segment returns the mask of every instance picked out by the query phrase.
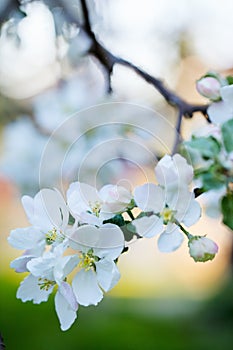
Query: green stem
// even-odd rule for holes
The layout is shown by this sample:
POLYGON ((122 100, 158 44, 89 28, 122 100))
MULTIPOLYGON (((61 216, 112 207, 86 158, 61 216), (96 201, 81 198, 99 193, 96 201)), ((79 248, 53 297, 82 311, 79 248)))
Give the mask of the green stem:
POLYGON ((194 236, 190 234, 178 221, 175 221, 175 223, 187 237, 189 239, 190 239, 194 236))

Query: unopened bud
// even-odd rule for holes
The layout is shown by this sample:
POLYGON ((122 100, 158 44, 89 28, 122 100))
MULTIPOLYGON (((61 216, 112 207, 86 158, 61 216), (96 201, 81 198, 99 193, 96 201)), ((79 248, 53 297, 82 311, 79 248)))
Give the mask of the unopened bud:
POLYGON ((220 92, 221 84, 218 79, 217 79, 213 77, 208 77, 208 76, 202 78, 196 82, 196 87, 198 92, 203 96, 208 98, 213 101, 217 101, 221 99, 220 92))
POLYGON ((216 243, 210 239, 207 238, 203 236, 195 236, 190 239, 188 244, 190 256, 197 262, 205 262, 209 260, 213 260, 213 259, 218 251, 218 247, 216 243))

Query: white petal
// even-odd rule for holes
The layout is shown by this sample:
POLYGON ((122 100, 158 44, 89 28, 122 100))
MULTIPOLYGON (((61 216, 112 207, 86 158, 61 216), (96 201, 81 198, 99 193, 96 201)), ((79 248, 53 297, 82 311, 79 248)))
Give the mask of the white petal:
POLYGON ((167 187, 165 188, 179 186, 188 185, 192 181, 193 175, 193 170, 192 166, 188 164, 186 159, 178 154, 175 154, 173 157, 166 155, 160 160, 155 168, 156 177, 160 185, 167 187))
POLYGON ((156 216, 157 215, 153 215, 149 217, 145 216, 138 219, 133 220, 132 223, 136 228, 137 233, 141 236, 148 238, 150 238, 154 236, 163 232, 164 227, 163 226, 163 219, 156 216))
POLYGON ((33 199, 31 197, 25 196, 22 198, 22 202, 30 222, 33 226, 38 227, 43 231, 46 232, 54 227, 63 228, 68 224, 69 215, 67 207, 63 198, 59 191, 50 189, 43 189, 39 191, 33 199))
POLYGON ((233 85, 225 85, 227 86, 223 86, 220 90, 220 93, 223 100, 225 102, 228 104, 229 104, 229 106, 233 107, 233 85))
POLYGON ((29 301, 33 301, 33 303, 38 304, 44 301, 47 301, 50 294, 52 293, 53 287, 51 287, 48 291, 40 289, 39 285, 38 284, 38 278, 30 274, 29 276, 28 276, 21 282, 16 294, 17 298, 22 300, 24 302, 29 301))
POLYGON ((188 227, 195 224, 200 218, 201 214, 201 209, 200 205, 197 201, 193 199, 190 203, 185 213, 185 215, 182 221, 187 227, 188 227))
POLYGON ((125 209, 132 199, 132 195, 128 190, 121 186, 113 185, 109 184, 104 186, 100 189, 99 194, 100 197, 104 203, 102 207, 102 211, 108 213, 116 213, 121 211, 125 209))
POLYGON ((65 202, 62 196, 58 190, 46 189, 42 189, 35 197, 34 201, 35 205, 35 220, 38 227, 42 227, 47 230, 51 229, 51 227, 55 227, 64 228, 68 224, 69 216, 68 210, 65 202))
POLYGON ((114 259, 118 257, 123 249, 124 245, 124 236, 121 230, 118 226, 111 224, 105 224, 98 228, 89 225, 85 225, 80 227, 71 235, 70 240, 70 246, 74 249, 80 250, 86 252, 92 248, 96 254, 100 257, 106 256, 114 260, 114 259))
POLYGON ((156 213, 160 212, 164 207, 165 205, 164 190, 160 187, 156 185, 151 183, 148 183, 141 186, 139 186, 135 188, 134 197, 136 203, 138 207, 144 211, 153 211, 156 213))
POLYGON ((78 218, 81 223, 86 223, 90 225, 99 226, 102 224, 103 220, 101 220, 99 216, 98 218, 95 214, 86 212, 82 212, 79 214, 79 218, 78 218))
POLYGON ((67 202, 69 207, 71 211, 74 216, 80 215, 80 213, 85 212, 91 209, 90 203, 91 204, 93 204, 97 202, 101 202, 101 200, 96 189, 93 187, 87 184, 78 182, 75 182, 70 185, 68 190, 67 193, 67 202))
POLYGON ((49 252, 46 253, 42 256, 44 257, 35 258, 29 261, 27 265, 28 270, 35 276, 40 277, 46 278, 50 280, 53 280, 54 278, 53 274, 53 270, 55 263, 55 259, 53 254, 49 252))
POLYGON ((99 195, 104 202, 113 203, 118 202, 122 203, 129 204, 132 198, 132 194, 125 188, 124 187, 110 184, 109 184, 102 187, 99 192, 99 195))
POLYGON ((46 242, 44 238, 43 239, 43 240, 36 243, 36 244, 33 248, 29 249, 26 249, 24 253, 24 255, 33 255, 34 257, 38 257, 42 255, 44 253, 46 245, 46 242))
POLYGON ((54 268, 54 277, 57 282, 57 283, 62 280, 69 274, 70 274, 77 265, 79 261, 79 259, 77 255, 74 255, 70 256, 65 256, 59 259, 54 268))
POLYGON ((73 290, 69 283, 62 281, 59 286, 59 291, 67 301, 70 305, 73 310, 76 311, 78 310, 78 304, 75 297, 73 290))
POLYGON ((23 196, 21 200, 28 219, 31 224, 33 225, 34 209, 34 199, 32 197, 28 196, 23 196))
POLYGON ((118 282, 120 278, 120 273, 116 265, 113 261, 106 259, 100 259, 96 264, 96 268, 97 278, 98 282, 100 285, 104 290, 106 292, 113 288, 118 282))
POLYGON ((233 117, 233 111, 230 105, 224 102, 225 101, 222 101, 213 103, 208 107, 207 112, 207 113, 211 121, 216 124, 221 124, 227 121, 233 117))
POLYGON ((190 226, 194 224, 199 220, 201 213, 201 209, 199 204, 194 198, 194 193, 188 192, 184 192, 180 191, 177 201, 176 205, 172 206, 176 208, 176 212, 175 216, 177 220, 181 223, 182 221, 186 226, 190 226))
POLYGON ((186 184, 190 184, 193 178, 194 170, 193 172, 193 167, 189 164, 188 164, 186 159, 179 154, 175 154, 172 158, 173 158, 174 166, 175 167, 177 171, 178 179, 179 183, 182 185, 183 181, 186 184))
POLYGON ((43 233, 38 229, 32 227, 29 227, 25 228, 19 228, 11 231, 10 235, 8 239, 9 244, 13 246, 14 248, 26 250, 24 249, 31 249, 35 247, 37 243, 41 240, 44 240, 44 244, 45 242, 45 237, 43 233))
POLYGON ((10 263, 10 267, 14 269, 15 269, 15 271, 19 273, 23 272, 27 272, 28 271, 27 267, 27 263, 35 256, 32 255, 24 255, 14 260, 10 263))
POLYGON ((58 290, 55 296, 55 306, 56 312, 60 322, 61 330, 65 331, 65 330, 69 329, 74 322, 77 316, 77 312, 71 308, 70 304, 67 301, 64 297, 60 292, 59 290, 58 290))
POLYGON ((161 252, 170 252, 174 251, 179 248, 183 241, 184 237, 184 235, 182 234, 177 226, 173 224, 174 225, 168 225, 167 230, 161 234, 158 240, 158 247, 161 252))
POLYGON ((105 220, 108 220, 112 218, 116 215, 116 213, 121 211, 123 207, 118 206, 118 208, 119 210, 114 211, 116 208, 115 204, 113 209, 111 205, 103 205, 101 210, 99 214, 99 222, 102 223, 95 226, 101 226, 105 220))
POLYGON ((83 268, 81 271, 77 273, 73 280, 72 285, 74 293, 76 297, 77 302, 81 305, 86 306, 92 305, 96 305, 101 301, 103 297, 103 293, 98 285, 96 273, 92 270, 85 271, 83 268))

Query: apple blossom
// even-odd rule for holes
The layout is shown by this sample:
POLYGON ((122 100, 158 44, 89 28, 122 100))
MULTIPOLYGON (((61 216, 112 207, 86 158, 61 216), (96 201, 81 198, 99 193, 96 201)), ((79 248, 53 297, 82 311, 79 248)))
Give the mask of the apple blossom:
POLYGON ((87 184, 78 182, 73 182, 70 186, 67 192, 67 202, 72 215, 82 223, 86 223, 94 225, 99 226, 103 223, 103 221, 114 217, 117 213, 122 212, 131 204, 132 196, 129 191, 124 188, 120 186, 114 185, 107 185, 102 188, 99 192, 93 187, 87 184))
POLYGON ((176 250, 181 244, 183 240, 183 233, 181 233, 179 225, 183 223, 188 227, 196 223, 200 216, 201 212, 200 205, 194 198, 194 194, 182 188, 177 192, 175 193, 160 186, 150 183, 136 187, 134 197, 137 206, 150 216, 144 216, 135 219, 132 223, 136 228, 137 233, 141 236, 149 238, 159 234, 158 246, 161 252, 168 252, 176 250))
POLYGON ((114 287, 120 278, 120 274, 115 262, 115 261, 120 255, 124 247, 124 236, 121 230, 118 226, 111 224, 105 224, 98 228, 91 225, 84 225, 80 227, 71 235, 69 245, 74 249, 79 251, 79 261, 78 265, 80 270, 73 279, 72 285, 74 293, 79 304, 85 306, 92 305, 96 305, 103 299, 103 291, 107 292, 114 287))
POLYGON ((58 244, 64 241, 66 233, 68 229, 69 213, 65 202, 62 196, 59 191, 55 190, 47 189, 41 189, 34 198, 27 196, 23 196, 22 201, 23 206, 26 213, 29 221, 32 225, 33 228, 37 228, 44 234, 44 238, 47 244, 58 244))
POLYGON ((209 239, 204 236, 194 236, 189 239, 189 244, 188 242, 190 256, 197 262, 205 262, 209 260, 213 260, 218 251, 218 247, 216 243, 210 239, 209 239))
POLYGON ((74 268, 77 264, 78 260, 76 255, 68 256, 62 256, 65 247, 61 246, 55 247, 53 251, 46 252, 40 257, 32 259, 27 263, 27 269, 31 274, 22 281, 17 293, 17 298, 21 299, 24 302, 30 300, 37 304, 43 301, 47 301, 56 284, 59 287, 55 296, 55 307, 61 326, 61 330, 67 330, 72 325, 76 318, 76 314, 78 307, 72 288, 66 281, 66 277, 74 268))
POLYGON ((22 203, 28 218, 32 226, 24 228, 19 228, 11 231, 8 241, 14 248, 24 250, 24 252, 22 256, 12 261, 10 266, 15 269, 16 272, 27 272, 27 263, 32 259, 42 255, 47 245, 51 245, 55 246, 65 242, 65 236, 69 230, 67 229, 68 225, 68 220, 69 214, 65 202, 61 195, 57 190, 43 189, 33 198, 27 196, 23 196, 22 203))

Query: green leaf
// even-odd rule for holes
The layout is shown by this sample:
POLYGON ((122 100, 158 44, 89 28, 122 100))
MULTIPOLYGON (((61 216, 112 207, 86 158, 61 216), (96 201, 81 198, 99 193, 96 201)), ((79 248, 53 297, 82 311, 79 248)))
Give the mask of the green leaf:
POLYGON ((229 85, 232 85, 233 83, 233 76, 227 76, 226 79, 229 85))
POLYGON ((230 119, 222 125, 222 133, 224 145, 227 152, 232 152, 233 150, 233 119, 230 119))
POLYGON ((226 176, 220 172, 223 170, 220 168, 214 164, 215 165, 210 166, 209 169, 205 170, 202 172, 198 173, 198 177, 197 175, 196 177, 201 179, 202 183, 202 191, 204 192, 208 191, 212 189, 217 189, 223 186, 226 182, 226 176))
POLYGON ((116 225, 120 227, 125 225, 125 222, 123 216, 120 214, 118 214, 113 217, 113 218, 106 220, 103 221, 104 224, 109 223, 111 223, 116 225))
POLYGON ((137 238, 141 237, 137 234, 136 229, 136 228, 133 224, 129 223, 128 224, 121 227, 121 229, 124 235, 125 239, 125 241, 129 242, 130 241, 137 237, 137 238))
POLYGON ((228 193, 227 195, 222 198, 221 206, 223 217, 223 223, 227 226, 233 230, 233 193, 228 193))
POLYGON ((211 136, 209 137, 195 137, 193 136, 191 141, 188 141, 184 142, 184 145, 188 147, 193 148, 199 151, 201 155, 204 159, 211 159, 216 156, 219 152, 220 150, 220 146, 217 140, 211 136))

